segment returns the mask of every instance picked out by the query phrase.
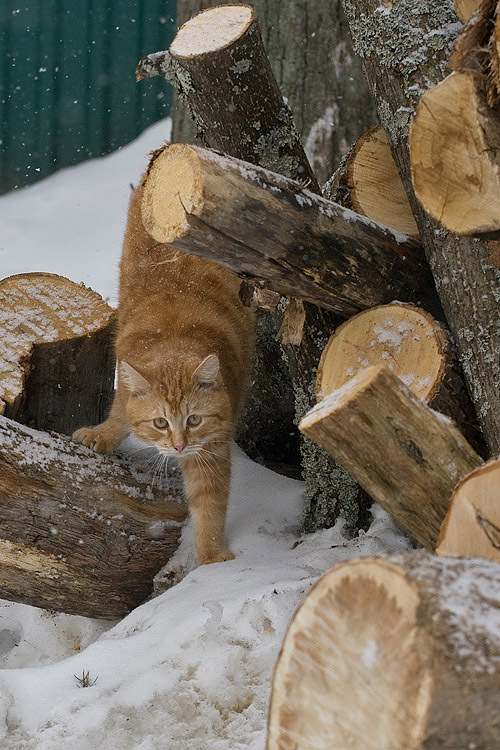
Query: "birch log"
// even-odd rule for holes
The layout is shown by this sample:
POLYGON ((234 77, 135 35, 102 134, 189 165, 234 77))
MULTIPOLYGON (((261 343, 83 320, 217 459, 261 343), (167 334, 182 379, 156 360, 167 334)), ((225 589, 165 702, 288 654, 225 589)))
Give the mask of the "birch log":
POLYGON ((349 471, 366 491, 383 507, 422 545, 434 552, 442 523, 448 510, 452 492, 458 481, 483 462, 450 420, 427 407, 397 376, 384 366, 367 367, 343 387, 328 395, 304 417, 299 425, 300 430, 318 443, 349 471))
POLYGON ((448 323, 485 438, 492 454, 500 453, 500 331, 499 316, 500 272, 493 253, 487 242, 452 235, 423 211, 412 190, 407 139, 409 124, 414 115, 417 102, 426 89, 440 82, 447 73, 447 64, 454 40, 461 27, 450 2, 436 4, 433 0, 398 0, 385 8, 376 0, 343 0, 356 51, 360 56, 378 107, 380 120, 389 137, 393 153, 410 200, 420 234, 436 283, 448 323))
POLYGON ((95 424, 105 419, 113 397, 114 370, 115 364, 112 341, 114 329, 113 311, 98 294, 85 287, 60 276, 44 273, 29 273, 9 277, 0 281, 0 414, 41 430, 53 430, 67 434, 84 424, 95 424))
POLYGON ((0 416, 0 597, 32 605, 90 617, 113 619, 119 618, 144 601, 152 593, 153 578, 177 548, 182 522, 188 513, 182 498, 182 485, 174 480, 170 488, 153 487, 145 476, 127 460, 102 455, 59 435, 33 431, 0 416))
POLYGON ((500 746, 500 588, 497 564, 479 560, 441 559, 419 550, 393 559, 369 558, 349 560, 328 571, 308 594, 289 625, 274 673, 269 716, 267 750, 326 750, 332 748, 352 748, 369 750, 451 750, 476 748, 495 750, 500 746))
POLYGON ((413 300, 417 297, 433 300, 432 282, 426 264, 420 260, 420 247, 417 243, 299 187, 296 182, 228 157, 195 147, 175 143, 156 153, 151 161, 144 187, 142 214, 145 228, 158 242, 223 263, 237 273, 265 279, 274 290, 318 303, 346 317, 376 303, 394 299, 413 300))

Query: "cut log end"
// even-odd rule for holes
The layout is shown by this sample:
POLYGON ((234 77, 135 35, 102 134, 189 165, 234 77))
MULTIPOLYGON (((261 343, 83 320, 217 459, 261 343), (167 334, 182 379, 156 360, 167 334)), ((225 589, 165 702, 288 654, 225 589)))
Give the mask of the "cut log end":
POLYGON ((195 151, 188 146, 181 144, 173 144, 161 152, 152 161, 144 186, 142 202, 142 216, 145 228, 158 242, 169 243, 183 234, 188 214, 195 213, 203 207, 203 177, 198 157, 195 151))
POLYGON ((280 750, 293 747, 302 750, 317 750, 335 747, 365 748, 369 750, 399 750, 403 747, 416 747, 429 703, 429 680, 422 667, 422 644, 419 639, 416 624, 418 595, 397 566, 387 561, 367 558, 336 567, 321 578, 303 603, 289 627, 275 671, 269 719, 268 750, 280 750))
POLYGON ((111 324, 113 311, 96 292, 61 276, 47 273, 28 273, 11 276, 0 281, 0 401, 2 413, 17 402, 22 395, 25 379, 30 367, 29 362, 34 347, 94 336, 111 324))
POLYGON ((459 484, 453 493, 449 510, 441 528, 436 553, 441 556, 468 557, 480 556, 495 562, 500 562, 500 458, 489 462, 468 474, 459 484))
POLYGON ((386 135, 382 127, 378 126, 366 132, 358 141, 346 165, 347 179, 352 207, 357 212, 385 225, 393 228, 413 238, 419 238, 419 233, 398 170, 394 161, 386 135))
POLYGON ((228 5, 209 9, 198 14, 185 23, 178 32, 170 47, 170 52, 173 56, 186 59, 221 50, 231 45, 243 35, 255 18, 255 12, 251 6, 245 5, 228 5))
POLYGON ((500 184, 498 167, 495 162, 495 154, 500 138, 500 129, 495 115, 487 113, 485 97, 474 73, 452 73, 439 84, 425 93, 418 106, 417 113, 410 130, 410 148, 412 179, 416 195, 426 211, 452 232, 465 235, 496 234, 500 229, 500 184))
POLYGON ((342 387, 357 373, 369 366, 385 364, 408 385, 414 393, 426 401, 443 378, 447 345, 446 334, 440 325, 423 309, 404 304, 390 304, 372 308, 357 315, 339 327, 331 337, 323 352, 317 374, 316 391, 318 398, 342 387))

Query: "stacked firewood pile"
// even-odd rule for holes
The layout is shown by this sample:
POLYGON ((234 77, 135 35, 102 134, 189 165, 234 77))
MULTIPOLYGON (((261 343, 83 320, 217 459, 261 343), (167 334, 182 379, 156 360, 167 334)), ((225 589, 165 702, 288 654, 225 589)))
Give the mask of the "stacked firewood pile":
POLYGON ((300 422, 301 432, 324 449, 425 548, 396 559, 351 560, 327 573, 309 595, 291 623, 275 673, 269 723, 268 750, 337 748, 499 747, 498 683, 500 590, 496 583, 500 558, 500 460, 482 461, 500 451, 500 296, 498 248, 489 238, 497 233, 500 196, 495 134, 498 124, 496 3, 486 1, 473 16, 477 3, 449 3, 343 0, 353 37, 378 106, 381 125, 365 134, 349 153, 321 195, 267 61, 252 8, 226 5, 203 12, 182 27, 168 52, 150 55, 139 63, 138 76, 162 75, 173 83, 190 108, 203 142, 215 151, 179 144, 166 146, 153 154, 144 193, 143 220, 156 240, 228 265, 257 290, 266 287, 290 298, 288 328, 295 332, 291 356, 295 387, 314 382, 318 402, 300 422), (310 337, 301 338, 305 301, 310 321, 323 333, 321 309, 339 316, 317 368, 310 337), (442 83, 459 25, 456 13, 466 25, 450 62, 455 72, 442 83))

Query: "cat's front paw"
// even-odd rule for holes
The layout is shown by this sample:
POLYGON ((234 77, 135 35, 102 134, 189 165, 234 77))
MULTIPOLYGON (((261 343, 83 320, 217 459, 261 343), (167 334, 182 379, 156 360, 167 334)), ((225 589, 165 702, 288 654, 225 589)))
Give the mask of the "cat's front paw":
POLYGON ((220 549, 212 552, 208 552, 199 556, 199 564, 204 565, 219 562, 229 561, 230 560, 235 559, 235 555, 228 549, 220 549))
POLYGON ((72 436, 72 439, 94 450, 99 453, 111 453, 116 447, 116 441, 110 440, 109 435, 98 426, 87 428, 88 427, 81 428, 75 431, 72 436))

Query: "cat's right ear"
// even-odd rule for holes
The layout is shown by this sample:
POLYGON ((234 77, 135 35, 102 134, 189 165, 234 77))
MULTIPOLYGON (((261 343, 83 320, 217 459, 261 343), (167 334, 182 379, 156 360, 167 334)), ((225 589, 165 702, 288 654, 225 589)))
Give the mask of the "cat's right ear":
POLYGON ((147 380, 131 366, 123 360, 119 364, 119 371, 120 379, 129 391, 137 396, 144 395, 150 390, 150 386, 147 380))

